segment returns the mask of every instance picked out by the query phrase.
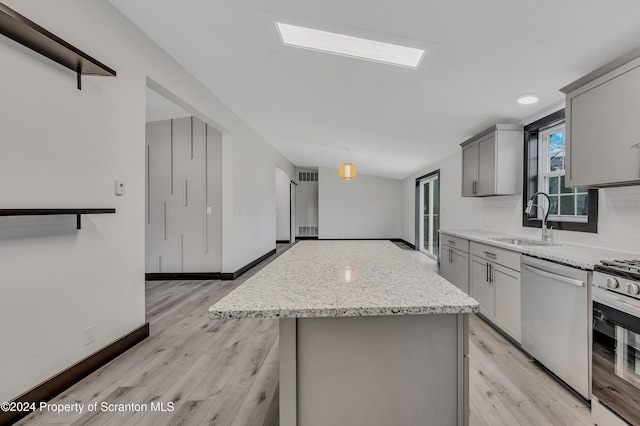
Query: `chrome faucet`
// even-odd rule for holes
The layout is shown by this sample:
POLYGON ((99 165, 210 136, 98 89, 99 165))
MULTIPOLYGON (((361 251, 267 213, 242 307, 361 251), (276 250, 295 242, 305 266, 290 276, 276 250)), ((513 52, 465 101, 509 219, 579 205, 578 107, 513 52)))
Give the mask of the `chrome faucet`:
POLYGON ((547 228, 547 222, 549 214, 549 210, 551 205, 551 201, 549 196, 547 193, 539 191, 533 194, 527 204, 525 210, 525 214, 530 215, 533 205, 541 209, 543 213, 542 222, 542 241, 549 242, 553 241, 552 227, 547 228), (547 198, 548 202, 548 206, 546 212, 543 206, 533 203, 533 201, 538 195, 543 195, 547 198))

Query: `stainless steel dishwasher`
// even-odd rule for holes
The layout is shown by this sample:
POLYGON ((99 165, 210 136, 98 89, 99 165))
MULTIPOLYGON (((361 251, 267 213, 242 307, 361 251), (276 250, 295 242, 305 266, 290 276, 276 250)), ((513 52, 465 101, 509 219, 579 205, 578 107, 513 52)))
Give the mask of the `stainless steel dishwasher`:
POLYGON ((591 272, 527 256, 521 256, 522 348, 588 401, 591 393, 591 362, 590 357, 591 337, 591 272))

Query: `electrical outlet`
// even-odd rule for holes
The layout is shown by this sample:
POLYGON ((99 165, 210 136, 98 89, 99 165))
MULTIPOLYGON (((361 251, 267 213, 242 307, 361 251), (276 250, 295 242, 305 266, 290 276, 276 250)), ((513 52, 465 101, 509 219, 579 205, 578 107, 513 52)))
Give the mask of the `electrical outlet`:
POLYGON ((86 328, 85 327, 84 334, 84 345, 86 346, 94 342, 95 342, 95 325, 93 325, 86 328))

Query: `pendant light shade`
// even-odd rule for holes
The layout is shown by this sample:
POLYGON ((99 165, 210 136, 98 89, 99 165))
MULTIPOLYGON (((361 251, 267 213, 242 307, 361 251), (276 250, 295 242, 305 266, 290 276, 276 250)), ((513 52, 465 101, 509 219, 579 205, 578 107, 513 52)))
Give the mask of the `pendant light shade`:
POLYGON ((343 179, 346 180, 350 180, 354 178, 357 174, 357 169, 353 164, 349 163, 344 163, 339 167, 338 172, 339 176, 343 179))

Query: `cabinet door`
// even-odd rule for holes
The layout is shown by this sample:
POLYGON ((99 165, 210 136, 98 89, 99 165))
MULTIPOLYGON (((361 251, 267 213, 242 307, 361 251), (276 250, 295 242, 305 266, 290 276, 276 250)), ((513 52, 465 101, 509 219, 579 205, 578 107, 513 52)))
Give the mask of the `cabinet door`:
POLYGON ((463 148, 462 153, 462 196, 475 196, 476 183, 478 179, 478 144, 474 143, 463 148))
POLYGON ((619 182, 636 181, 640 179, 640 149, 630 148, 640 142, 637 131, 640 107, 640 67, 637 67, 577 95, 573 92, 567 99, 567 110, 568 114, 567 127, 568 140, 566 181, 568 186, 580 186, 606 184, 619 182))
POLYGON ((478 183, 476 187, 476 195, 490 195, 496 193, 496 133, 494 132, 479 141, 478 146, 478 183))
POLYGON ((452 250, 453 268, 453 272, 454 278, 453 283, 460 289, 469 295, 469 271, 468 254, 457 250, 452 250))
POLYGON ((474 256, 471 256, 470 280, 471 292, 471 296, 479 302, 480 306, 480 313, 484 315, 487 319, 493 320, 494 316, 494 295, 493 286, 488 279, 488 262, 474 256))
POLYGON ((495 296, 494 322, 519 343, 521 342, 521 296, 520 273, 499 265, 493 264, 492 276, 495 296))
POLYGON ((453 249, 450 247, 445 245, 441 245, 440 254, 440 267, 439 271, 441 276, 451 283, 453 283, 455 279, 454 275, 454 271, 452 259, 452 255, 453 249))

